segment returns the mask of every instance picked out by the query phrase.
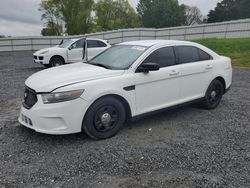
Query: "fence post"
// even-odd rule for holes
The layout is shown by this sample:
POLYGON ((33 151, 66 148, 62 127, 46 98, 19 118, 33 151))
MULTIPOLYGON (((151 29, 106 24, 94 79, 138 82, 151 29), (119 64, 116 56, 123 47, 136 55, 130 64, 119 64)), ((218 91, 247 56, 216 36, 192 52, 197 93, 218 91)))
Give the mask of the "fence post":
POLYGON ((227 35, 229 24, 228 22, 226 25, 226 28, 224 38, 227 38, 227 35))
POLYGON ((11 48, 12 52, 14 51, 13 40, 14 39, 10 39, 11 44, 11 48))

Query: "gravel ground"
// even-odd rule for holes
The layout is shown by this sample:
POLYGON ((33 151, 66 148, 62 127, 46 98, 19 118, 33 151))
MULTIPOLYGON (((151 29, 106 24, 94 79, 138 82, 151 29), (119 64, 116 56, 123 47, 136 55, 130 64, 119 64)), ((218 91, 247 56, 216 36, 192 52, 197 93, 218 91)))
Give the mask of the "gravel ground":
POLYGON ((105 187, 109 188, 116 187, 207 187, 250 187, 250 69, 234 69, 234 77, 232 89, 224 97, 219 107, 211 111, 204 110, 194 106, 188 106, 154 115, 126 125, 118 135, 110 139, 98 141, 94 141, 86 137, 84 133, 64 136, 55 136, 40 134, 19 125, 17 121, 17 117, 23 92, 24 80, 33 73, 44 68, 32 62, 32 52, 20 52, 15 54, 5 53, 0 53, 0 176, 0 187, 105 187))

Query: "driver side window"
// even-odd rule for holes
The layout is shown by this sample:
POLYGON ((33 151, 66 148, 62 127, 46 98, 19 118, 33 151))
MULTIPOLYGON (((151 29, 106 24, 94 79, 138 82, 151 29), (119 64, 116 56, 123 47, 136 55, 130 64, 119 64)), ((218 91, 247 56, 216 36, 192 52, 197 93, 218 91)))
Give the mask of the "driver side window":
POLYGON ((83 48, 84 39, 81 39, 77 41, 71 45, 71 49, 74 49, 83 48))
POLYGON ((175 57, 175 55, 173 47, 165 47, 158 49, 153 52, 145 59, 143 63, 157 63, 161 68, 174 65, 176 64, 175 57))

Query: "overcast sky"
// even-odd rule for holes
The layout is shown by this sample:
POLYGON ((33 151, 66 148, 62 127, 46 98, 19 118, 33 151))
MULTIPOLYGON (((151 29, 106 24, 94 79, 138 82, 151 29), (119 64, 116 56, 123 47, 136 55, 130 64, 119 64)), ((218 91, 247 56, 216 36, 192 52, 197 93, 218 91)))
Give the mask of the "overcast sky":
MULTIPOLYGON (((40 2, 40 0, 1 0, 0 7, 0 35, 13 36, 36 36, 40 35, 41 30, 43 26, 43 22, 41 20, 41 14, 38 10, 40 2)), ((220 0, 179 0, 180 4, 184 3, 185 4, 193 6, 197 6, 202 11, 203 15, 207 15, 210 9, 213 9, 220 0)), ((129 0, 133 8, 137 8, 136 7, 138 0, 129 0)))

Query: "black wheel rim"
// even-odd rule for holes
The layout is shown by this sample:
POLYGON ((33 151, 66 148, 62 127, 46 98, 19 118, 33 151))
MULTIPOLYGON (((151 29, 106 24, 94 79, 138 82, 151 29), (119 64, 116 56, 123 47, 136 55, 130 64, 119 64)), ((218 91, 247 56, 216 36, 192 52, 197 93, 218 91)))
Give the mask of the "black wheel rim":
POLYGON ((222 90, 220 86, 218 85, 213 85, 210 90, 208 97, 208 100, 211 105, 217 104, 220 100, 222 95, 222 90))
POLYGON ((99 132, 103 132, 101 133, 107 132, 116 127, 117 124, 119 120, 119 113, 117 109, 115 107, 111 106, 104 106, 97 110, 97 111, 94 117, 94 123, 95 129, 99 132))

